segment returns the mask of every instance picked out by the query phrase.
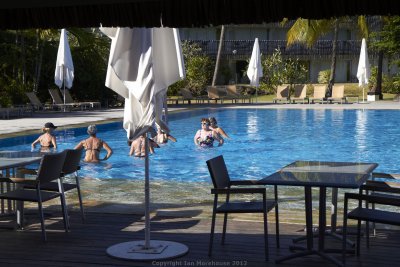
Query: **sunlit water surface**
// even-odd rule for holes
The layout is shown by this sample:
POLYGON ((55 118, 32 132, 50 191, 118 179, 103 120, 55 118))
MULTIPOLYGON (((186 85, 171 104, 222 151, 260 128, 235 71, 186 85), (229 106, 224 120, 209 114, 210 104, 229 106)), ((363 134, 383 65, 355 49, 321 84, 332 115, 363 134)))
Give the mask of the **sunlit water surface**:
MULTIPOLYGON (((170 114, 169 119, 171 134, 177 138, 178 142, 170 142, 159 149, 150 158, 150 173, 152 192, 152 201, 156 203, 198 203, 212 200, 209 191, 211 183, 205 160, 223 154, 232 179, 259 179, 296 160, 347 161, 380 163, 376 171, 396 173, 400 173, 400 147, 397 143, 400 138, 400 112, 384 110, 314 110, 259 109, 207 109, 170 114), (200 118, 215 116, 221 127, 231 136, 222 147, 203 149, 196 147, 193 142, 193 136, 200 127, 200 118)), ((126 202, 143 202, 144 159, 128 156, 129 148, 126 141, 126 134, 121 122, 98 125, 98 137, 107 141, 114 151, 113 155, 108 161, 97 164, 82 164, 81 176, 86 199, 126 202)), ((72 148, 81 140, 87 138, 86 128, 56 130, 59 149, 72 148)), ((302 188, 284 187, 280 191, 280 198, 285 200, 282 205, 295 209, 304 209, 302 200, 303 194, 302 188)), ((38 137, 39 131, 37 135, 31 135, 0 140, 1 150, 29 150, 31 142, 38 137)))

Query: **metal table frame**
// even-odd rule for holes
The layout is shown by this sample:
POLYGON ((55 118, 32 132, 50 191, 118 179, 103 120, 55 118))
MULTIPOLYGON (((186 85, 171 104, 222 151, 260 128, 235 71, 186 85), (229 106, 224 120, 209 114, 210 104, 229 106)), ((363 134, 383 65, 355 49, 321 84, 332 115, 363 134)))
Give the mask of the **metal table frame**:
POLYGON ((328 162, 306 161, 296 161, 286 166, 279 171, 272 174, 258 181, 258 184, 269 185, 303 186, 305 190, 306 235, 306 239, 307 243, 306 247, 296 245, 289 248, 292 250, 299 250, 301 251, 277 259, 276 263, 283 262, 294 258, 317 254, 321 257, 339 266, 343 266, 342 262, 327 254, 331 252, 338 252, 337 250, 325 249, 326 219, 326 192, 328 187, 335 188, 358 188, 370 177, 372 172, 379 164, 373 163, 328 162), (312 216, 312 195, 311 191, 312 187, 319 187, 319 212, 318 247, 314 249, 314 240, 312 216))

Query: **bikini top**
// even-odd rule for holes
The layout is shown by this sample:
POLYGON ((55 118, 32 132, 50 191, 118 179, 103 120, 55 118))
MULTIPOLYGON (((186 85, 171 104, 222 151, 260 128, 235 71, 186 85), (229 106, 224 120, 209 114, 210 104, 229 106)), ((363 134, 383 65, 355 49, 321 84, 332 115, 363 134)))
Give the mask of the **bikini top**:
POLYGON ((103 141, 101 139, 97 138, 91 138, 93 137, 86 139, 84 142, 84 146, 86 150, 90 150, 100 152, 101 149, 103 145, 103 141))

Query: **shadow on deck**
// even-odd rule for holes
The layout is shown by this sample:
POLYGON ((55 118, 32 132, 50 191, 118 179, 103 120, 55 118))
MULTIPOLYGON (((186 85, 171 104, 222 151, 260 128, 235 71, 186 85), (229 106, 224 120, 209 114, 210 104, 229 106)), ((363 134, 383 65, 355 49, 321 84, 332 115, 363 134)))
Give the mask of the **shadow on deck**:
MULTIPOLYGON (((81 223, 80 215, 76 212, 70 212, 71 231, 67 234, 63 230, 61 213, 54 211, 46 220, 48 243, 42 243, 40 232, 40 225, 36 215, 36 210, 32 210, 32 215, 27 216, 26 229, 17 231, 7 230, 0 230, 1 237, 0 248, 0 266, 152 266, 301 266, 308 267, 328 265, 335 266, 315 255, 291 260, 281 264, 275 264, 275 258, 291 253, 288 249, 292 239, 304 235, 303 225, 287 224, 281 224, 281 248, 277 249, 275 245, 275 238, 274 225, 270 222, 270 262, 264 262, 263 226, 261 222, 253 221, 228 221, 228 232, 225 246, 220 245, 220 234, 216 235, 212 258, 207 257, 210 226, 210 220, 205 218, 198 218, 189 216, 181 216, 175 213, 162 212, 153 216, 151 223, 152 239, 173 241, 185 244, 189 247, 189 253, 182 257, 168 261, 158 262, 135 262, 119 260, 107 256, 106 251, 108 247, 117 243, 144 239, 144 222, 141 215, 98 213, 87 213, 86 224, 81 223)), ((371 247, 367 251, 364 239, 362 242, 361 257, 349 256, 346 266, 396 266, 400 259, 400 231, 379 230, 378 236, 371 238, 371 247)), ((340 248, 341 243, 327 236, 327 246, 340 248)), ((219 218, 215 232, 220 233, 222 224, 219 218)), ((199 212, 194 210, 195 217, 199 212)), ((341 255, 335 255, 339 260, 341 255)))

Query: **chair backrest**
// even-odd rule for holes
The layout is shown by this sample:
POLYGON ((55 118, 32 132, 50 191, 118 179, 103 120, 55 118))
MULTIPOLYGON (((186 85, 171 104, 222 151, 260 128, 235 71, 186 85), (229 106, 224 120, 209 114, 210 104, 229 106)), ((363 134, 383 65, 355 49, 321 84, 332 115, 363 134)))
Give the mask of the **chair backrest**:
POLYGON ((65 150, 63 152, 51 154, 45 154, 42 158, 38 171, 36 180, 37 179, 43 184, 54 180, 59 178, 63 167, 66 155, 66 154, 65 150))
POLYGON ((227 94, 230 95, 234 95, 236 96, 240 94, 238 93, 236 85, 227 85, 225 86, 227 94))
POLYGON ((332 89, 332 98, 343 98, 344 96, 344 85, 334 85, 332 89))
POLYGON ((53 100, 54 104, 63 104, 64 102, 59 93, 59 90, 57 89, 50 89, 48 90, 53 100))
POLYGON ((230 179, 229 174, 222 155, 216 157, 206 161, 208 168, 214 187, 215 188, 225 188, 230 187, 230 179))
POLYGON ((181 88, 180 91, 180 92, 184 99, 192 99, 194 98, 192 94, 189 89, 185 88, 181 88))
POLYGON ((83 149, 68 149, 64 151, 66 151, 66 155, 64 163, 62 170, 63 173, 67 175, 75 172, 78 170, 79 170, 81 158, 82 158, 83 149))
POLYGON ((313 98, 325 98, 326 91, 327 87, 326 85, 314 85, 314 91, 313 98))
POLYGON ((208 86, 207 89, 208 97, 212 99, 220 98, 218 93, 218 89, 214 86, 208 86))
POLYGON ((34 92, 26 92, 26 94, 32 105, 39 107, 43 107, 43 106, 39 99, 34 92))
MULTIPOLYGON (((66 103, 68 104, 73 103, 75 102, 72 97, 69 91, 69 89, 65 89, 65 104, 66 103)), ((62 90, 60 89, 62 96, 64 91, 64 90, 62 90)))
POLYGON ((304 98, 306 97, 307 85, 298 84, 300 85, 295 85, 294 90, 294 97, 297 98, 304 98))
POLYGON ((287 98, 289 95, 289 86, 287 85, 279 85, 277 88, 276 98, 287 98))

